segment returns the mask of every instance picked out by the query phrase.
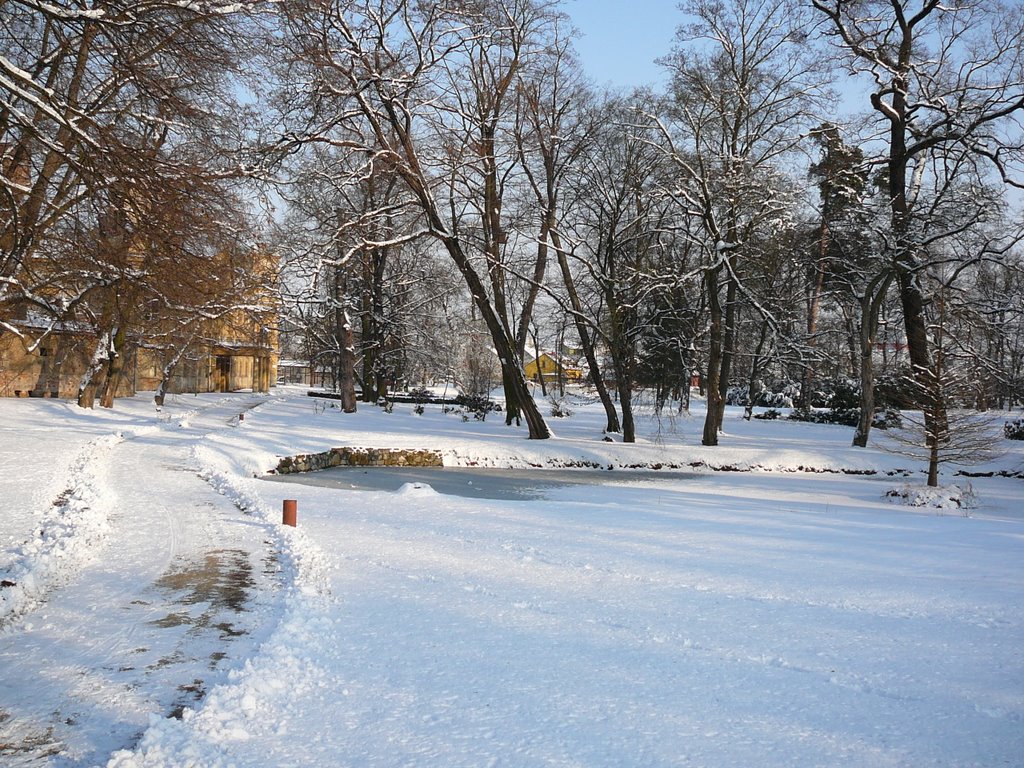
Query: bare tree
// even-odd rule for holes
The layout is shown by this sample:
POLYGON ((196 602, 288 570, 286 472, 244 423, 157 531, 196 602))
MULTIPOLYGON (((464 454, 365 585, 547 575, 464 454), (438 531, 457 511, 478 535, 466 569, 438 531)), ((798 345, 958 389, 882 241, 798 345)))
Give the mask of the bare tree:
POLYGON ((672 98, 661 125, 665 148, 678 171, 678 182, 670 191, 687 215, 701 223, 696 242, 705 254, 701 276, 709 313, 709 351, 706 382, 708 409, 702 440, 704 445, 717 445, 734 352, 745 248, 759 230, 785 214, 789 204, 780 199, 781 189, 771 183, 776 177, 773 167, 797 147, 820 99, 823 79, 821 69, 806 41, 808 20, 798 4, 784 0, 765 2, 742 0, 727 5, 709 0, 694 0, 681 6, 695 20, 679 30, 677 47, 665 61, 673 76, 672 98))
POLYGON ((182 299, 173 286, 181 281, 166 264, 175 259, 180 270, 191 254, 204 254, 194 265, 204 274, 209 231, 198 221, 183 227, 191 202, 218 200, 209 210, 224 213, 230 162, 227 146, 237 143, 233 92, 245 35, 238 34, 256 2, 169 3, 157 0, 93 6, 9 0, 0 22, 0 331, 23 335, 25 326, 11 319, 30 315, 47 320, 43 336, 67 320, 83 321, 95 332, 96 347, 80 388, 80 404, 90 407, 96 394, 110 407, 131 346, 139 341, 141 324, 153 321, 149 307, 182 299))
POLYGON ((575 179, 577 187, 571 206, 573 220, 568 254, 579 263, 580 278, 565 277, 576 318, 584 317, 576 285, 585 280, 593 294, 590 310, 585 314, 591 334, 601 339, 609 357, 617 391, 623 441, 635 442, 635 424, 632 400, 638 373, 639 344, 645 320, 644 304, 652 288, 650 276, 655 263, 664 263, 673 244, 674 206, 661 192, 665 185, 667 166, 664 155, 655 147, 653 127, 640 125, 642 117, 651 107, 649 95, 636 94, 625 99, 610 99, 599 112, 601 124, 594 143, 582 157, 575 179))
POLYGON ((520 408, 532 438, 546 438, 551 434, 528 389, 498 278, 501 272, 498 260, 503 242, 500 197, 501 172, 497 164, 497 124, 527 49, 540 43, 532 25, 548 4, 532 0, 472 3, 443 2, 416 4, 400 0, 344 3, 325 1, 285 4, 286 21, 297 67, 307 67, 316 112, 302 132, 285 139, 292 144, 325 140, 338 126, 358 122, 361 130, 343 142, 363 160, 362 175, 372 174, 381 163, 396 173, 420 216, 418 235, 436 239, 457 266, 489 331, 502 367, 506 398, 515 414, 520 408), (467 211, 476 211, 479 230, 468 228, 467 211), (471 182, 472 193, 467 195, 461 185, 471 182))
POLYGON ((536 253, 530 291, 524 303, 517 336, 517 349, 522 357, 525 351, 528 322, 545 274, 551 251, 555 254, 567 296, 565 302, 581 345, 592 381, 606 413, 606 432, 618 433, 621 428, 617 412, 601 372, 594 341, 601 328, 589 322, 576 283, 566 245, 563 241, 563 217, 575 217, 581 212, 575 207, 581 197, 572 190, 581 191, 586 185, 580 177, 586 158, 596 150, 607 110, 597 106, 572 52, 570 37, 557 35, 558 26, 543 65, 521 80, 518 91, 516 137, 523 169, 534 198, 537 224, 536 253))
POLYGON ((1018 3, 967 1, 950 5, 939 0, 870 0, 811 0, 850 73, 867 75, 873 85, 869 100, 883 131, 884 154, 877 160, 884 175, 889 212, 887 247, 899 294, 912 373, 927 424, 925 435, 933 452, 947 429, 940 382, 932 359, 928 317, 929 297, 924 278, 930 254, 941 250, 941 241, 954 238, 989 218, 984 205, 970 205, 953 218, 934 214, 948 208, 966 176, 978 186, 990 172, 1018 187, 1023 147, 1018 119, 1024 109, 1024 8, 1018 3))
MULTIPOLYGON (((205 131, 225 128, 231 97, 226 82, 237 69, 238 25, 255 2, 168 3, 156 0, 93 7, 8 0, 0 20, 0 306, 29 305, 56 318, 65 313, 81 294, 40 288, 48 272, 31 261, 42 252, 47 233, 67 215, 80 215, 83 203, 109 195, 112 188, 140 179, 174 163, 175 153, 164 152, 155 166, 153 147, 169 148, 205 131)), ((19 332, 8 324, 7 332, 19 332)))
POLYGON ((890 449, 925 462, 927 466, 927 486, 937 487, 939 468, 944 463, 971 465, 988 461, 999 454, 997 437, 1000 426, 994 416, 979 413, 971 407, 976 385, 970 363, 970 355, 966 354, 960 339, 951 333, 950 286, 935 289, 935 321, 929 333, 933 343, 930 375, 935 385, 927 391, 922 412, 904 413, 901 427, 893 430, 887 445, 890 449), (942 420, 926 419, 924 413, 942 413, 942 420))

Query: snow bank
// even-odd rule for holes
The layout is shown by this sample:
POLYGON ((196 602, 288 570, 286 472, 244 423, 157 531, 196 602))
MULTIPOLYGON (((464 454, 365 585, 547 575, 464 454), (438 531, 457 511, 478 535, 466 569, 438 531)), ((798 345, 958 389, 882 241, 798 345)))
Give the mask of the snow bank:
POLYGON ((0 622, 31 609, 51 589, 69 580, 94 554, 108 530, 111 501, 104 489, 105 459, 111 448, 124 439, 122 432, 91 440, 72 462, 64 483, 65 489, 49 510, 44 513, 30 540, 15 549, 13 561, 3 576, 3 586, 0 590, 0 622))
POLYGON ((904 504, 910 507, 926 508, 938 510, 952 510, 967 516, 977 507, 978 500, 972 484, 968 483, 963 486, 957 485, 950 485, 935 487, 927 487, 913 486, 905 484, 886 492, 885 499, 897 504, 904 504))

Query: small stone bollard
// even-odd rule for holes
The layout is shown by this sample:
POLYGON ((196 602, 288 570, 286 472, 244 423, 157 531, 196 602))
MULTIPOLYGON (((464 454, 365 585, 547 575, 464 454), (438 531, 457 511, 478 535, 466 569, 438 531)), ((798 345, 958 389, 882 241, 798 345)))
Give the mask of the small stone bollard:
POLYGON ((297 527, 297 500, 291 499, 283 500, 283 511, 282 524, 293 527, 297 527))

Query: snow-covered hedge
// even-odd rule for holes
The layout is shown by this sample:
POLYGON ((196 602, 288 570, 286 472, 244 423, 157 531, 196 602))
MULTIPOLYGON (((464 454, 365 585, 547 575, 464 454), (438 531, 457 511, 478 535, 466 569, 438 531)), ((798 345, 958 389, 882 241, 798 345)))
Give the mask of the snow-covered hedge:
MULTIPOLYGON (((753 405, 757 407, 774 408, 791 408, 799 388, 792 382, 781 380, 777 381, 759 382, 753 405)), ((750 400, 748 386, 734 386, 727 389, 726 402, 729 405, 746 406, 750 400)))
POLYGON ((1004 434, 1007 439, 1016 440, 1024 440, 1024 418, 1019 418, 1005 422, 1004 427, 1004 434))

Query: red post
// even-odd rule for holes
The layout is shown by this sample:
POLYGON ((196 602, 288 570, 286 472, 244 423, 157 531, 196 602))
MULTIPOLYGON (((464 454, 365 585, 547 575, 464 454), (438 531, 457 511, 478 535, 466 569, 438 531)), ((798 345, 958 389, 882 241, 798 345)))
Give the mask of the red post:
POLYGON ((296 527, 297 525, 297 500, 291 499, 287 499, 283 501, 283 516, 282 523, 287 526, 296 527))

